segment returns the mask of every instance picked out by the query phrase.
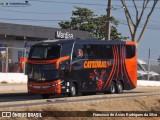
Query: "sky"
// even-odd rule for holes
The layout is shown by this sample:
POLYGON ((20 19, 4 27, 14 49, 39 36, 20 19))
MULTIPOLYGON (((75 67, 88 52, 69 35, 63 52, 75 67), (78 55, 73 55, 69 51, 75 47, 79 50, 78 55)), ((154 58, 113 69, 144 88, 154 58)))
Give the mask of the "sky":
MULTIPOLYGON (((59 28, 58 22, 62 20, 70 20, 70 18, 74 9, 74 6, 78 7, 87 8, 91 10, 96 14, 100 16, 106 14, 106 11, 108 0, 28 0, 28 1, 29 5, 16 5, 13 3, 25 3, 26 0, 0 0, 0 22, 11 23, 30 25, 41 26, 52 27, 59 28), (8 3, 8 5, 5 4, 8 3)), ((159 42, 160 32, 160 0, 154 11, 150 21, 141 41, 139 45, 138 46, 138 57, 141 58, 147 58, 149 49, 151 50, 151 59, 155 59, 159 58, 160 54, 160 46, 159 42)), ((122 33, 122 35, 130 37, 130 33, 128 28, 127 23, 121 2, 120 0, 112 0, 112 16, 119 20, 120 22, 118 27, 118 31, 122 33)), ((129 7, 129 9, 133 18, 135 18, 135 12, 133 8, 133 4, 131 0, 126 0, 129 7)), ((146 11, 142 20, 141 26, 144 25, 144 22, 146 18, 147 13, 150 9, 151 5, 150 3, 146 11)), ((137 5, 139 10, 141 10, 142 2, 142 0, 137 0, 137 5)), ((138 33, 140 33, 141 27, 138 31, 138 33)), ((0 29, 2 29, 1 25, 0 29)))

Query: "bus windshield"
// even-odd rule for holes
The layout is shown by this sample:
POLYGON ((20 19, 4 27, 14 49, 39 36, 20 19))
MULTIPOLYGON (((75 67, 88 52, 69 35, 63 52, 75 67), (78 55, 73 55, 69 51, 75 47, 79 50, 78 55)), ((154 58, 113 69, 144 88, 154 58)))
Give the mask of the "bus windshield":
POLYGON ((47 81, 57 79, 58 77, 58 70, 56 70, 56 68, 55 64, 28 64, 28 77, 33 80, 35 80, 39 82, 47 81))
POLYGON ((60 52, 61 46, 59 45, 56 45, 52 46, 33 46, 31 49, 29 56, 30 59, 56 59, 60 57, 60 52))

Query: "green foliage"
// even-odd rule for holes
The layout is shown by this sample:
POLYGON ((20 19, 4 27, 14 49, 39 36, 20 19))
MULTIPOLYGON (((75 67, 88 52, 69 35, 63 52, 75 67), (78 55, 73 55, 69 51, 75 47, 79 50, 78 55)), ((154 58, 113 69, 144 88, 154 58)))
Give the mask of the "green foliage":
MULTIPOLYGON (((98 16, 96 15, 90 10, 86 8, 75 7, 76 10, 71 12, 73 13, 72 14, 71 21, 63 21, 59 23, 60 27, 64 29, 80 30, 84 31, 88 31, 90 33, 89 37, 94 38, 100 39, 104 39, 105 38, 105 34, 106 24, 107 16, 105 15, 98 16)), ((117 29, 118 23, 117 19, 116 21, 113 17, 109 19, 111 20, 113 24, 111 28, 111 39, 116 40, 122 40, 128 38, 123 36, 119 33, 117 29)))

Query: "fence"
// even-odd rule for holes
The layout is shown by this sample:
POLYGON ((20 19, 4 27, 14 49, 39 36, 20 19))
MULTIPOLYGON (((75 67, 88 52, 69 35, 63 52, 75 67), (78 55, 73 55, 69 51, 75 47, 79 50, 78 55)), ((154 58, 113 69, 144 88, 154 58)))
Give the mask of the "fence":
POLYGON ((5 73, 11 72, 13 73, 17 73, 24 72, 21 70, 20 59, 22 57, 26 57, 26 50, 25 48, 21 48, 7 47, 0 47, 0 72, 5 73))
MULTIPOLYGON (((20 58, 23 57, 27 57, 27 52, 25 48, 21 48, 7 47, 0 47, 0 73, 21 73, 25 71, 22 71, 20 62, 20 58)), ((157 59, 151 59, 142 58, 138 59, 143 61, 143 64, 141 64, 142 68, 140 71, 138 66, 137 74, 138 72, 138 79, 140 80, 144 79, 142 80, 153 80, 160 81, 160 64, 157 59)))
POLYGON ((143 68, 142 69, 140 72, 139 68, 137 72, 138 72, 138 78, 139 80, 142 79, 148 80, 153 81, 151 80, 156 81, 160 81, 160 65, 157 59, 151 59, 141 58, 138 60, 142 60, 141 63, 138 64, 141 64, 143 68))

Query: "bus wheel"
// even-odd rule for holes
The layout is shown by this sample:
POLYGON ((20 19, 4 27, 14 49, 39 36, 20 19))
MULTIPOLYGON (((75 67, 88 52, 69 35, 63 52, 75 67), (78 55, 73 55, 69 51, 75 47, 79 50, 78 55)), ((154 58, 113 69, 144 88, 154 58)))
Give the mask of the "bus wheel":
POLYGON ((120 82, 119 81, 116 85, 116 92, 120 94, 121 93, 123 93, 123 84, 120 82))
POLYGON ((72 83, 70 87, 70 91, 69 96, 71 97, 76 96, 77 92, 75 84, 72 83))
POLYGON ((114 82, 112 82, 110 86, 109 92, 110 94, 114 94, 116 91, 116 87, 114 82))
POLYGON ((48 99, 50 95, 48 94, 41 94, 42 98, 44 99, 48 99))

